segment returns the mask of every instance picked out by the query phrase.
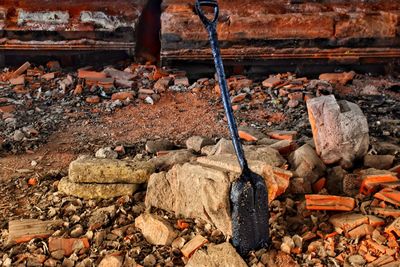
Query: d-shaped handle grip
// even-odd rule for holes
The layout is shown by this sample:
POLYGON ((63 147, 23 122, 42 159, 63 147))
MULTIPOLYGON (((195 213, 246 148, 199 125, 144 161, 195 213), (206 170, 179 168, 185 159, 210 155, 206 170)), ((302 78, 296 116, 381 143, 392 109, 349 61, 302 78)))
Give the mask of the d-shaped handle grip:
POLYGON ((197 0, 195 4, 195 7, 196 11, 204 25, 207 26, 214 24, 217 22, 219 14, 219 9, 218 4, 216 0, 197 0), (214 16, 212 19, 208 19, 204 13, 202 7, 206 7, 205 6, 209 7, 213 7, 214 11, 214 16))

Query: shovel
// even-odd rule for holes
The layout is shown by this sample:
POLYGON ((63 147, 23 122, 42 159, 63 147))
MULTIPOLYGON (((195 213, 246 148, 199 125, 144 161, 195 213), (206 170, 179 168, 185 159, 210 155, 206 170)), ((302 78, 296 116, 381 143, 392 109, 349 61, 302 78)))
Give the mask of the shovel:
POLYGON ((238 251, 242 256, 246 255, 249 251, 254 250, 267 245, 269 237, 268 220, 269 215, 268 204, 268 195, 265 183, 263 177, 251 171, 248 166, 240 140, 230 101, 223 64, 220 53, 216 28, 219 12, 218 4, 216 0, 197 0, 195 5, 196 11, 208 32, 216 70, 218 76, 222 99, 234 148, 242 171, 238 179, 232 184, 230 193, 232 226, 232 242, 238 251), (213 8, 213 18, 209 19, 205 14, 203 10, 204 6, 213 8))

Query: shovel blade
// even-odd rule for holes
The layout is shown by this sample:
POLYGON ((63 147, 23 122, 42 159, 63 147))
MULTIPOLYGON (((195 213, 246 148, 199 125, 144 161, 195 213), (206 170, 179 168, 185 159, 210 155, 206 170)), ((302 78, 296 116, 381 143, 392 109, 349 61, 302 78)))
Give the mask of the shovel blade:
POLYGON ((268 204, 268 196, 264 180, 262 177, 254 173, 248 173, 245 175, 252 175, 251 179, 243 179, 239 178, 238 181, 233 183, 230 194, 232 211, 232 231, 233 229, 232 240, 233 244, 241 255, 247 255, 249 251, 257 249, 262 247, 267 246, 269 237, 268 220, 269 215, 268 204), (249 180, 253 181, 251 184, 249 180), (246 180, 249 182, 244 182, 246 180))

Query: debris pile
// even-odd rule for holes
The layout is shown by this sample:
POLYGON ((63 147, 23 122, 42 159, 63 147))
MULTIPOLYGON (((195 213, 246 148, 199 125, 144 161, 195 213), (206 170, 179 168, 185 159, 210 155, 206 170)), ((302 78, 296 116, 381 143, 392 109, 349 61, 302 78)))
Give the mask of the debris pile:
MULTIPOLYGON (((362 98, 356 103, 336 91, 345 86, 353 87, 357 75, 346 73, 342 75, 326 75, 317 80, 297 78, 292 74, 274 75, 259 84, 243 76, 230 77, 228 82, 239 118, 240 127, 239 132, 250 168, 264 178, 268 187, 270 218, 271 247, 252 252, 242 258, 228 242, 232 231, 229 197, 230 186, 240 172, 231 141, 222 137, 192 136, 180 142, 159 138, 148 138, 139 154, 127 154, 124 146, 105 146, 89 155, 81 156, 70 163, 68 172, 53 172, 36 177, 16 178, 0 187, 3 198, 0 214, 1 238, 0 265, 55 266, 200 266, 322 266, 398 266, 400 262, 400 249, 398 239, 400 235, 400 171, 399 146, 392 141, 399 136, 396 119, 380 116, 364 106, 378 103, 390 115, 396 116, 398 108, 389 106, 392 98, 371 97, 371 103, 362 98), (264 126, 248 123, 256 111, 261 108, 283 113, 282 127, 269 127, 265 120, 273 120, 263 116, 264 126), (382 121, 380 125, 369 122, 377 116, 382 121), (297 123, 304 115, 308 121, 297 123)), ((75 101, 74 108, 102 108, 104 104, 119 101, 124 104, 151 99, 156 103, 156 95, 169 90, 192 94, 205 90, 218 89, 213 79, 200 79, 191 85, 184 73, 176 71, 167 72, 147 65, 139 65, 124 71, 109 67, 100 72, 88 69, 79 70, 69 87, 65 87, 64 101, 75 101), (99 103, 91 104, 86 101, 91 97, 99 97, 99 103), (121 84, 130 84, 130 88, 122 89, 121 84)), ((60 82, 67 78, 53 78, 58 92, 60 82)), ((31 90, 31 82, 25 80, 25 86, 31 90)), ((19 96, 24 101, 31 92, 19 96)), ((18 77, 33 68, 28 66, 18 77)))

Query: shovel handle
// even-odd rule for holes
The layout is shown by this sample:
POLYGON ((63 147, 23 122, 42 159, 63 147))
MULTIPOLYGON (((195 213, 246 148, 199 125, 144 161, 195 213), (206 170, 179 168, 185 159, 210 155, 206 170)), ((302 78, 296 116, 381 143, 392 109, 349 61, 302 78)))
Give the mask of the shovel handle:
POLYGON ((219 8, 218 4, 216 0, 197 0, 195 4, 195 7, 196 11, 204 25, 207 27, 214 24, 215 25, 218 19, 219 13, 219 8), (211 19, 207 18, 202 8, 202 7, 206 7, 205 6, 209 7, 213 7, 214 11, 214 17, 211 19))

